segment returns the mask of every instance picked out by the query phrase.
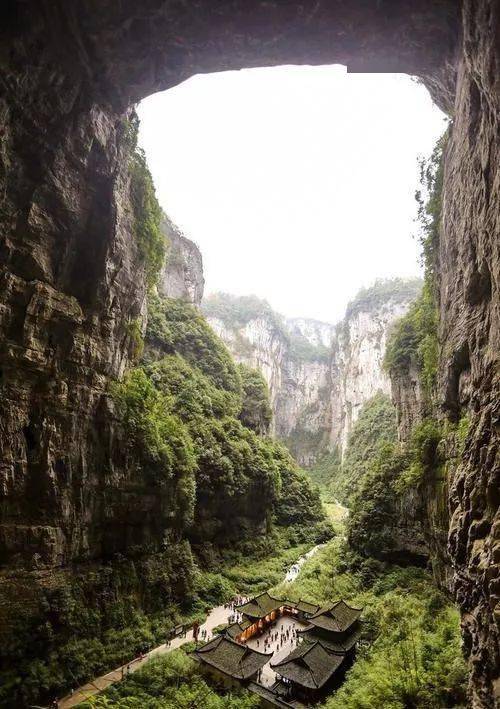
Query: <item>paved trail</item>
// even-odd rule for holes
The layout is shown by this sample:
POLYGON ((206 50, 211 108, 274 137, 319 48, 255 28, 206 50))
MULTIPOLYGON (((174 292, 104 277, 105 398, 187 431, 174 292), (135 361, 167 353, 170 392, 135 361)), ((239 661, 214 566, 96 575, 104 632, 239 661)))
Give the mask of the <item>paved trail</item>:
POLYGON ((295 629, 303 629, 306 624, 302 623, 291 617, 284 616, 261 636, 252 638, 247 641, 246 645, 261 652, 273 653, 271 659, 263 668, 260 682, 263 686, 268 687, 272 686, 277 679, 276 674, 270 664, 271 661, 275 663, 285 658, 298 644, 291 631, 295 629), (281 643, 281 632, 285 633, 290 629, 290 637, 281 643), (278 634, 278 640, 272 640, 268 645, 266 650, 265 641, 278 634))
MULTIPOLYGON (((151 659, 158 656, 163 655, 193 640, 193 633, 190 629, 186 635, 172 640, 169 645, 163 644, 144 654, 142 659, 138 658, 90 682, 76 690, 72 695, 68 695, 59 701, 58 709, 70 709, 92 696, 101 692, 111 685, 123 679, 127 672, 135 672, 151 659)), ((213 629, 218 626, 229 622, 229 616, 235 612, 222 606, 218 606, 211 610, 204 624, 199 628, 206 630, 211 638, 213 629)))
MULTIPOLYGON (((138 657, 126 664, 78 688, 72 695, 68 695, 59 701, 57 709, 69 709, 104 690, 111 685, 122 680, 127 673, 136 671, 152 658, 165 654, 193 640, 192 630, 189 630, 186 635, 172 640, 169 645, 163 644, 143 655, 142 659, 138 657)), ((211 610, 205 622, 200 627, 208 632, 210 638, 215 627, 229 622, 229 618, 235 612, 223 606, 218 606, 211 610)), ((298 575, 300 568, 307 559, 318 551, 323 545, 315 547, 302 557, 289 569, 285 577, 286 581, 294 580, 298 575)))

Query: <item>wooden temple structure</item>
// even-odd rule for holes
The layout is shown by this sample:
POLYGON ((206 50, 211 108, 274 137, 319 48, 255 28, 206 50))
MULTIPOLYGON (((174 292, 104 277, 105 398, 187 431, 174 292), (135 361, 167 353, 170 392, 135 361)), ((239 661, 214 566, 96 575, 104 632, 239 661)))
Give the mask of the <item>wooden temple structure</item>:
POLYGON ((195 659, 202 663, 211 675, 218 679, 222 679, 225 684, 246 683, 257 678, 258 673, 270 660, 272 655, 257 651, 235 641, 228 634, 222 634, 195 650, 192 654, 195 659))
POLYGON ((343 599, 319 609, 308 616, 306 627, 298 632, 302 639, 301 644, 286 657, 278 662, 270 664, 282 681, 276 685, 275 691, 283 697, 292 697, 307 700, 317 700, 329 689, 339 685, 343 679, 346 671, 352 664, 356 644, 361 634, 360 618, 362 610, 350 606, 343 599))
POLYGON ((241 624, 242 632, 234 637, 240 642, 244 642, 255 635, 261 634, 277 620, 281 615, 297 615, 297 610, 294 603, 286 600, 276 598, 272 596, 267 592, 263 592, 246 603, 236 607, 236 610, 243 616, 243 620, 241 624))
POLYGON ((261 694, 264 690, 271 706, 298 706, 297 702, 308 703, 320 699, 341 683, 354 658, 356 644, 361 634, 360 618, 362 610, 351 606, 342 599, 323 607, 302 600, 295 602, 276 598, 265 592, 236 608, 242 615, 241 622, 231 624, 224 629, 218 637, 196 650, 193 654, 211 673, 239 683, 246 683, 251 690, 261 694), (272 655, 260 652, 247 646, 246 642, 252 637, 261 635, 283 615, 293 616, 301 626, 297 631, 300 644, 285 657, 276 662, 272 662, 272 655), (272 687, 262 687, 258 684, 259 670, 269 664, 276 674, 277 680, 272 687))

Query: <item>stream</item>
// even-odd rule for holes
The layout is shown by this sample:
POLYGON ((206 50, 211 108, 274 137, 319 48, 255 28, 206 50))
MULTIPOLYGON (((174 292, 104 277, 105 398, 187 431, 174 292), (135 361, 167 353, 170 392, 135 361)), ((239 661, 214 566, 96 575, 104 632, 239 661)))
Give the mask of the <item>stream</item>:
POLYGON ((298 559, 288 570, 285 577, 284 582, 286 583, 290 583, 296 579, 299 573, 301 568, 306 561, 314 555, 322 548, 326 545, 320 544, 311 549, 305 554, 298 559))

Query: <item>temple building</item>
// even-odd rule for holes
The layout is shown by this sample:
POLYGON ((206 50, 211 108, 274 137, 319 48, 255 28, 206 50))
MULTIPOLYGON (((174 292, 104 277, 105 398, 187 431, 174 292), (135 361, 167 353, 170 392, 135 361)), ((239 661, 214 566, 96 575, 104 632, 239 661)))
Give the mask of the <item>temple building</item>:
POLYGON ((308 624, 305 628, 299 631, 304 641, 309 642, 321 641, 324 646, 335 652, 349 653, 353 650, 361 634, 360 617, 362 610, 349 606, 344 600, 339 600, 331 605, 321 608, 307 618, 308 624))
POLYGON ((219 636, 196 650, 193 655, 212 674, 231 682, 244 683, 253 692, 259 695, 265 706, 290 707, 294 708, 316 702, 340 685, 348 668, 352 665, 356 644, 361 634, 360 618, 362 609, 354 608, 342 599, 323 607, 302 600, 295 602, 276 598, 265 592, 236 608, 242 614, 242 620, 225 627, 219 636), (270 637, 276 653, 259 652, 259 646, 270 649, 270 637), (281 628, 281 643, 277 638, 276 628, 281 628), (284 632, 283 627, 294 630, 284 632))
POLYGON ((241 644, 225 634, 217 637, 194 651, 192 655, 195 659, 204 664, 211 674, 218 679, 222 679, 226 684, 245 683, 256 678, 259 671, 270 661, 271 655, 254 650, 241 644))
POLYGON ((271 662, 271 666, 287 683, 281 682, 275 687, 275 691, 281 696, 286 697, 290 696, 309 699, 314 699, 320 695, 344 661, 346 654, 333 652, 323 645, 321 641, 312 642, 304 642, 283 659, 276 663, 271 662))
POLYGON ((321 698, 329 689, 333 689, 341 683, 347 670, 352 664, 355 645, 361 634, 361 629, 359 620, 362 610, 349 606, 343 599, 322 608, 318 608, 311 614, 306 614, 307 626, 297 632, 302 637, 302 643, 286 657, 275 663, 271 662, 271 666, 282 679, 275 684, 274 691, 282 697, 292 697, 312 701, 321 698))
POLYGON ((273 598, 268 592, 264 592, 244 604, 236 608, 242 615, 245 628, 241 635, 235 638, 240 641, 244 641, 257 634, 261 633, 268 627, 274 623, 278 617, 284 614, 296 615, 297 611, 294 603, 285 600, 273 598))

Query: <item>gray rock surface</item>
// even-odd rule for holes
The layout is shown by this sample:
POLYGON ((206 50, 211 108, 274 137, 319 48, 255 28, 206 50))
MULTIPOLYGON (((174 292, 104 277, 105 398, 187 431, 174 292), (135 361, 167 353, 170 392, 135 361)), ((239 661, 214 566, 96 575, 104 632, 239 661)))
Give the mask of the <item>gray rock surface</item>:
POLYGON ((203 264, 202 255, 197 245, 183 234, 168 217, 164 216, 162 223, 162 230, 167 239, 167 257, 159 278, 158 289, 160 295, 170 298, 182 299, 195 305, 199 306, 203 296, 204 287, 203 264))
POLYGON ((301 465, 311 465, 326 452, 337 447, 344 452, 349 434, 364 403, 378 391, 390 393, 390 381, 382 366, 387 337, 395 321, 406 311, 421 287, 418 281, 394 282, 394 288, 380 298, 375 297, 377 285, 371 295, 353 303, 342 322, 336 325, 305 318, 284 319, 263 302, 242 319, 240 314, 245 300, 222 294, 207 299, 203 307, 212 327, 225 342, 236 359, 260 370, 268 382, 273 412, 273 434, 287 443, 301 465), (219 314, 213 303, 220 298, 225 299, 226 307, 219 314))
POLYGON ((446 158, 443 219, 439 253, 440 324, 439 403, 443 413, 456 418, 467 410, 471 423, 463 455, 449 471, 449 509, 448 552, 452 561, 454 593, 461 610, 465 644, 471 667, 470 702, 473 709, 493 709, 500 694, 499 617, 500 589, 499 453, 500 251, 500 123, 500 0, 390 0, 383 2, 318 3, 309 8, 302 3, 200 2, 194 17, 190 3, 145 2, 57 3, 12 0, 0 8, 2 84, 0 90, 0 270, 0 465, 0 561, 9 570, 19 563, 67 564, 78 558, 99 557, 109 548, 127 549, 129 532, 142 538, 161 533, 148 525, 163 516, 144 513, 160 502, 139 491, 128 495, 134 472, 123 465, 105 390, 128 366, 133 348, 127 325, 144 313, 144 289, 131 230, 123 156, 124 122, 130 105, 147 95, 169 87, 198 72, 293 63, 345 63, 351 71, 394 70, 420 76, 441 107, 454 117, 446 158))

